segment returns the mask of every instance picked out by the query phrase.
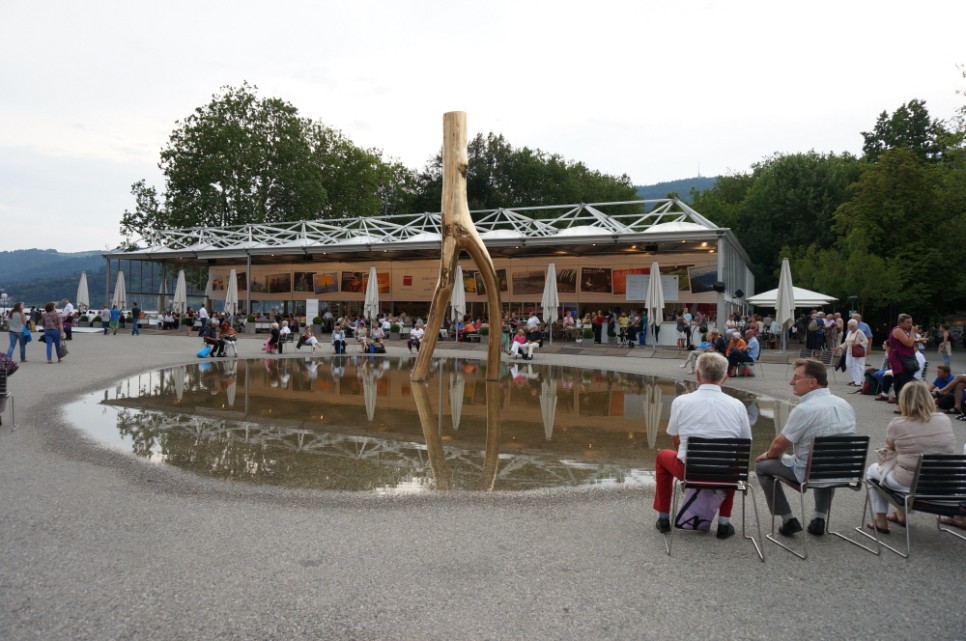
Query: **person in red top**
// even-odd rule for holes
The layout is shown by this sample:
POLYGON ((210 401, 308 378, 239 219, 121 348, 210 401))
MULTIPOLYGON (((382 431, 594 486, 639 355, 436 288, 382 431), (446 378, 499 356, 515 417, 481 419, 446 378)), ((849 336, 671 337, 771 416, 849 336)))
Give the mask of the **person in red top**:
POLYGON ((907 314, 899 314, 896 327, 890 332, 888 358, 890 367, 893 373, 893 384, 897 399, 903 386, 913 379, 913 375, 918 371, 918 363, 915 358, 915 353, 917 348, 915 336, 912 332, 913 322, 912 317, 907 314), (915 363, 915 369, 911 369, 905 366, 915 363))
POLYGON ((592 321, 594 336, 594 344, 601 344, 602 340, 602 329, 606 319, 605 318, 600 310, 598 310, 592 321))

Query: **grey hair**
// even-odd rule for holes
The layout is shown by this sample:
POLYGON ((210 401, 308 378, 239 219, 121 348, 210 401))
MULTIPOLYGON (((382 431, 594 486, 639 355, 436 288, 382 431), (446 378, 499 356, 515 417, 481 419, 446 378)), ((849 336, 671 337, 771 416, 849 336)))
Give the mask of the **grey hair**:
POLYGON ((707 352, 697 358, 696 368, 700 375, 703 382, 713 384, 717 384, 724 380, 726 376, 728 368, 728 361, 724 356, 717 352, 707 352))

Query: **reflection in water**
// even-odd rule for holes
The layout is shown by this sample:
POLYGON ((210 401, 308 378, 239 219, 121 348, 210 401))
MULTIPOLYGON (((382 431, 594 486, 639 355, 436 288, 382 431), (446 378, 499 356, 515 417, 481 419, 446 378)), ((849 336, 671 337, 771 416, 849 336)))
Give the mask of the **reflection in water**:
MULTIPOLYGON (((503 364, 500 381, 487 382, 479 361, 435 358, 428 383, 410 382, 412 359, 366 356, 318 358, 211 361, 144 373, 87 397, 69 407, 66 414, 103 443, 151 461, 218 478, 328 490, 399 492, 431 490, 515 490, 602 485, 640 485, 651 480, 655 450, 672 446, 664 430, 673 397, 696 388, 693 382, 570 367, 523 364, 503 364)), ((764 446, 772 439, 788 411, 784 403, 730 390, 749 407, 755 439, 764 446)))

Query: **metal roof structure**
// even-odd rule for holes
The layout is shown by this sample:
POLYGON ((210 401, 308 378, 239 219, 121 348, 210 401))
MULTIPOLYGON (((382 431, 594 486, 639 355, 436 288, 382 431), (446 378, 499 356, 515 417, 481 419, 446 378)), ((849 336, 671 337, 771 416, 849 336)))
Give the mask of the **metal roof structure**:
MULTIPOLYGON (((175 260, 210 264, 247 258, 258 263, 290 261, 297 256, 318 260, 337 259, 339 254, 350 255, 356 260, 438 258, 441 239, 441 213, 414 214, 326 219, 231 226, 152 230, 127 247, 104 254, 104 258, 163 262, 175 260)), ((747 256, 729 229, 720 228, 679 199, 664 199, 478 210, 471 212, 476 228, 492 256, 508 258, 519 256, 573 255, 577 256, 634 251, 647 253, 695 251, 702 241, 726 237, 747 263, 747 256)))

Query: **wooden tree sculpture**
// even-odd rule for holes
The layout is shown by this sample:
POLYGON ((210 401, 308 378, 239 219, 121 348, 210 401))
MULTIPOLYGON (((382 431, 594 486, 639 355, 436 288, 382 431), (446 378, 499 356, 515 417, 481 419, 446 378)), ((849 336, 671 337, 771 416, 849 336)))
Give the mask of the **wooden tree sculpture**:
POLYGON ((476 264, 485 285, 491 318, 491 336, 488 353, 487 380, 498 381, 501 345, 499 339, 501 307, 500 295, 496 272, 489 254, 476 230, 468 209, 466 174, 468 166, 466 120, 466 112, 447 112, 442 119, 444 124, 442 200, 442 240, 440 274, 433 298, 424 337, 411 377, 413 381, 424 382, 427 378, 433 354, 454 286, 455 272, 460 252, 464 249, 476 264))

